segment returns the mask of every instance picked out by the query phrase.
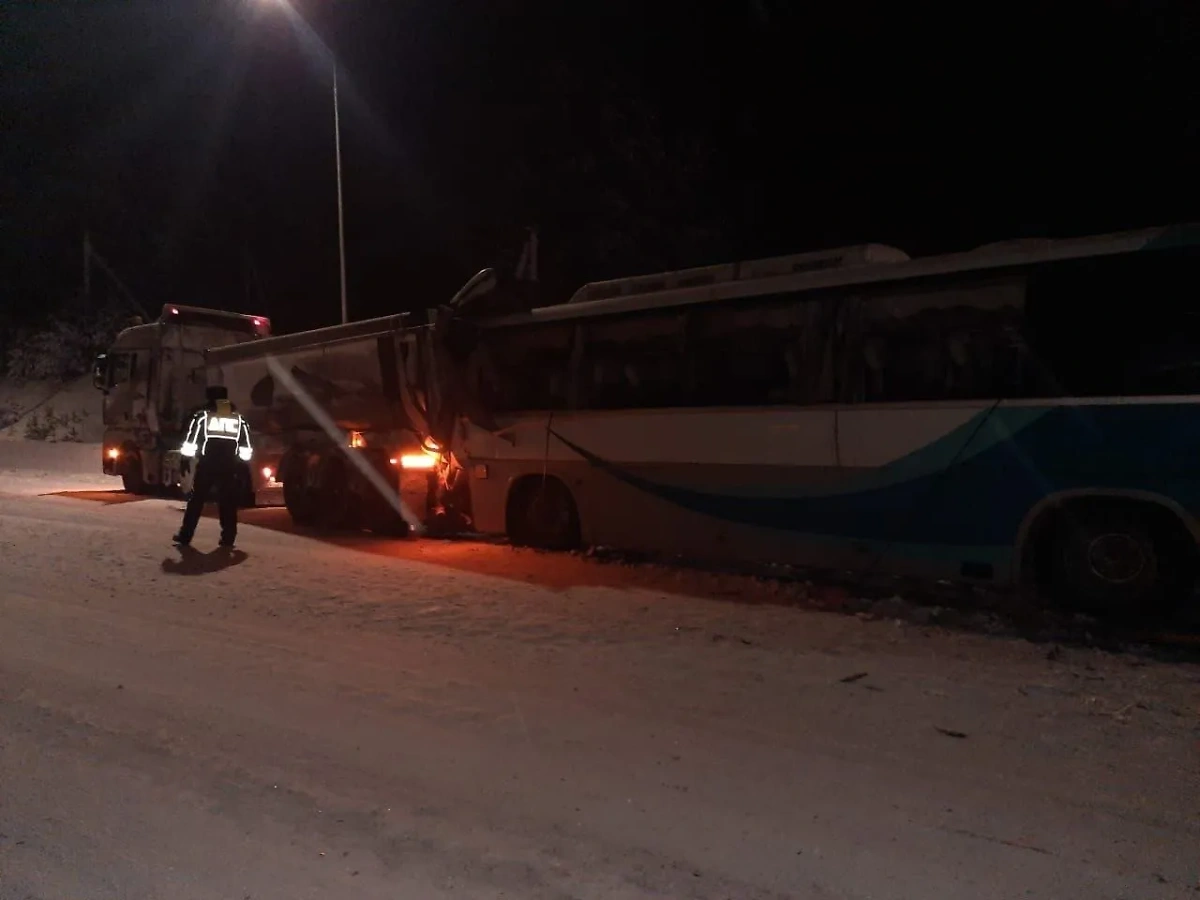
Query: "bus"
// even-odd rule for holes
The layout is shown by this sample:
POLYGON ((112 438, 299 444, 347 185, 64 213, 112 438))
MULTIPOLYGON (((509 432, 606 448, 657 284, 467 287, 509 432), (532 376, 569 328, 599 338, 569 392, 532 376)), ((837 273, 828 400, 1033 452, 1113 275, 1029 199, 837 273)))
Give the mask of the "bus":
POLYGON ((474 318, 458 359, 472 411, 456 418, 451 449, 468 474, 475 528, 545 549, 597 544, 682 558, 776 563, 1035 587, 1080 607, 1103 612, 1162 609, 1190 601, 1197 571, 1200 499, 1200 226, 1185 225, 1076 238, 1002 242, 959 253, 914 259, 892 246, 869 245, 588 284, 565 303, 514 314, 474 318))

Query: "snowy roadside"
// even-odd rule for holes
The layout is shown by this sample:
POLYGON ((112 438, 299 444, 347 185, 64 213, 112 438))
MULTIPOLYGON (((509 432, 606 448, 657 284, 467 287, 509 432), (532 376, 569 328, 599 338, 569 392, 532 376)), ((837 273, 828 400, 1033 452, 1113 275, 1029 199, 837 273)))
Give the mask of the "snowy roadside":
POLYGON ((97 443, 63 443, 39 441, 9 440, 0 442, 0 493, 31 495, 45 494, 68 490, 112 490, 121 488, 120 480, 104 475, 101 469, 101 445, 97 443))
POLYGON ((187 876, 196 896, 393 896, 397 877, 414 878, 406 895, 426 897, 735 898, 944 898, 1177 897, 1196 886, 1196 667, 757 603, 732 578, 668 572, 466 542, 331 539, 247 525, 232 559, 203 552, 216 541, 215 522, 204 522, 195 559, 178 558, 165 537, 178 522, 178 503, 95 504, 74 499, 0 497, 0 544, 7 563, 0 664, 18 687, 1 707, 15 792, 0 829, 25 843, 9 859, 28 894, 106 897, 95 884, 122 885, 125 896, 181 896, 169 879, 187 876), (47 873, 64 873, 65 846, 76 890, 47 891, 47 873), (142 815, 160 823, 151 835, 119 826, 142 815), (75 829, 61 833, 39 824, 46 815, 75 829))
POLYGON ((102 427, 99 394, 86 377, 65 383, 32 381, 18 382, 0 379, 0 493, 32 495, 68 490, 111 490, 120 488, 120 480, 102 475, 101 452, 102 427))
POLYGON ((103 436, 100 393, 93 387, 90 376, 66 382, 48 381, 16 381, 0 378, 0 442, 32 440, 38 441, 99 443, 103 436))

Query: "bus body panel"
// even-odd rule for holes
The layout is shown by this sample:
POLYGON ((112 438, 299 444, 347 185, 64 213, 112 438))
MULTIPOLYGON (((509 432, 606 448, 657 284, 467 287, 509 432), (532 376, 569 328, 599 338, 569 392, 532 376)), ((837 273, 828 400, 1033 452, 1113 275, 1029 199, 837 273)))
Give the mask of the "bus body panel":
MULTIPOLYGON (((1200 508, 1200 396, 1071 401, 1034 401, 816 410, 697 410, 576 413, 522 417, 506 426, 507 440, 468 424, 461 449, 470 466, 485 465, 490 488, 542 470, 561 478, 573 491, 586 543, 647 549, 666 554, 860 567, 867 563, 958 577, 965 565, 990 567, 998 581, 1014 577, 1022 527, 1046 498, 1098 494, 1148 497, 1178 512, 1191 532, 1200 508)), ((479 531, 505 530, 505 492, 481 489, 476 478, 473 502, 479 531)))
MULTIPOLYGON (((469 322, 464 381, 482 415, 463 409, 451 448, 468 467, 476 527, 486 533, 520 528, 524 542, 575 541, 692 557, 781 562, 1005 581, 1023 576, 1024 542, 1037 531, 1039 567, 1058 552, 1068 524, 1075 536, 1128 513, 1185 568, 1193 564, 1200 499, 1200 322, 1185 299, 1200 289, 1200 228, 1185 226, 1072 239, 1006 242, 969 252, 914 260, 832 252, 833 266, 790 266, 785 260, 589 285, 572 302, 469 322), (1110 503, 1081 507, 1085 528, 1039 514, 1086 497, 1126 498, 1148 504, 1133 513, 1110 503), (575 505, 575 523, 560 490, 545 495, 513 486, 547 475, 561 479, 575 505)), ((1072 566, 1090 565, 1074 542, 1072 566)))

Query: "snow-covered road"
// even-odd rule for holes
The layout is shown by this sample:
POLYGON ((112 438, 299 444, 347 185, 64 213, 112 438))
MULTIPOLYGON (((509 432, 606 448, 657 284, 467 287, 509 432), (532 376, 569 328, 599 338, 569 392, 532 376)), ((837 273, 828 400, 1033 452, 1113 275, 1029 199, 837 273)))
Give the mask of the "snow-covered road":
MULTIPOLYGON (((75 898, 659 898, 1173 898, 1196 895, 1200 839, 1200 669, 1071 649, 1047 654, 1048 647, 747 602, 737 581, 618 567, 482 544, 317 539, 247 523, 234 556, 214 554, 215 522, 202 522, 196 553, 182 558, 167 542, 180 517, 178 501, 105 502, 32 493, 79 484, 44 472, 35 478, 0 474, 0 899, 75 898)), ((245 521, 279 524, 278 512, 252 511, 245 521)))

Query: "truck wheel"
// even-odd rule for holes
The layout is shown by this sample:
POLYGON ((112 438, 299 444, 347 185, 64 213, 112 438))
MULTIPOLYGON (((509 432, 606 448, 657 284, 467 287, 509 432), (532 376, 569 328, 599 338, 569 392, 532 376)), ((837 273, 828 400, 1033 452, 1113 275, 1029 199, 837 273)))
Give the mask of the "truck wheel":
POLYGON ((403 538, 409 536, 411 530, 409 525, 399 513, 389 509, 387 513, 371 526, 371 532, 383 537, 403 538))
POLYGON ((373 486, 368 487, 366 497, 361 498, 360 515, 363 524, 372 532, 380 536, 399 538, 407 537, 411 532, 409 524, 393 505, 391 501, 400 496, 400 483, 399 476, 394 467, 388 465, 386 457, 374 460, 376 469, 387 483, 387 495, 383 495, 373 486))
POLYGON ((357 515, 355 498, 351 490, 349 469, 345 461, 338 452, 324 457, 318 465, 318 492, 317 513, 320 524, 324 527, 332 529, 344 529, 353 527, 356 523, 357 515))
POLYGON ((256 494, 254 488, 254 476, 248 464, 240 467, 238 475, 238 480, 240 491, 240 507, 244 509, 252 509, 256 507, 256 494))
POLYGON ((298 476, 288 478, 283 484, 283 491, 285 506, 294 523, 300 526, 310 526, 315 524, 317 504, 313 493, 306 485, 303 478, 298 476))
POLYGON ((147 484, 145 480, 142 458, 136 451, 130 452, 128 450, 123 463, 122 480, 124 491, 129 494, 140 495, 147 493, 147 484))

